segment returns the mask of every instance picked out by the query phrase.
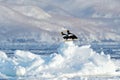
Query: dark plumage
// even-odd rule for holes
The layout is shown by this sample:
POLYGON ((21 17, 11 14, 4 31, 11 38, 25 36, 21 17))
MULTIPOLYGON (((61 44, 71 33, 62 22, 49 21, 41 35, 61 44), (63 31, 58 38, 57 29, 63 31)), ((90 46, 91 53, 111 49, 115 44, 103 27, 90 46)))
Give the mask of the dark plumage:
POLYGON ((70 39, 75 40, 73 39, 78 39, 77 36, 75 36, 72 32, 71 34, 69 30, 67 30, 67 34, 66 34, 62 32, 60 33, 64 36, 62 37, 67 40, 70 39))
POLYGON ((63 35, 67 35, 62 32, 61 33, 63 35))

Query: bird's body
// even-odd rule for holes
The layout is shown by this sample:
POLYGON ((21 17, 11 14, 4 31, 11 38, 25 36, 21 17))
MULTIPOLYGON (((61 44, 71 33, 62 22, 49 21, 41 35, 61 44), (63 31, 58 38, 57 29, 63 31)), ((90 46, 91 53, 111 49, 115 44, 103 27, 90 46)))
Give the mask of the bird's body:
POLYGON ((67 30, 67 34, 66 34, 62 32, 60 33, 62 34, 64 39, 67 40, 72 39, 70 40, 78 39, 77 36, 72 33, 71 34, 69 30, 67 30))

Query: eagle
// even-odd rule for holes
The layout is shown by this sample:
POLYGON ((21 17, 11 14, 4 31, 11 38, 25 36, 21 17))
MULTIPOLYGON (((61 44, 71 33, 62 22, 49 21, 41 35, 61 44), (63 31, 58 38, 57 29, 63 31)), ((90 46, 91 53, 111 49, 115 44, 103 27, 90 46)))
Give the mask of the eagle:
POLYGON ((61 34, 63 37, 63 39, 68 40, 72 40, 70 39, 74 40, 79 38, 74 34, 72 33, 68 30, 67 29, 67 33, 61 32, 61 34))

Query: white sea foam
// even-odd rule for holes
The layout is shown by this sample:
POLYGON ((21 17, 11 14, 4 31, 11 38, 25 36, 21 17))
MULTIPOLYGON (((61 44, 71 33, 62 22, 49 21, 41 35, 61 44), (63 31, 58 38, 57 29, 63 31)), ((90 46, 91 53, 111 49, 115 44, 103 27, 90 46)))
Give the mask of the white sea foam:
MULTIPOLYGON (((66 42, 62 44, 61 45, 58 49, 58 54, 52 54, 52 56, 46 57, 49 60, 46 60, 39 55, 34 54, 30 52, 17 50, 12 58, 7 57, 7 56, 4 52, 0 52, 0 77, 2 78, 15 77, 20 78, 18 77, 23 77, 28 79, 32 77, 32 78, 41 79, 48 79, 48 78, 52 80, 55 79, 62 79, 70 77, 71 78, 76 76, 99 75, 112 75, 117 72, 116 71, 117 67, 111 59, 109 55, 101 54, 99 54, 93 51, 90 47, 90 45, 82 46, 80 47, 76 45, 72 42, 66 42)), ((116 73, 119 74, 120 74, 120 73, 116 73)))

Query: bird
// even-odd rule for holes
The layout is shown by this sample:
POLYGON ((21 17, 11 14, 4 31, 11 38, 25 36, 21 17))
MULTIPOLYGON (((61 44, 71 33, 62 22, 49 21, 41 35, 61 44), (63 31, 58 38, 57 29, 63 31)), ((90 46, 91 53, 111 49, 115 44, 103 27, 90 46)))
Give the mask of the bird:
POLYGON ((75 40, 73 39, 78 39, 78 37, 72 33, 71 33, 68 29, 66 34, 62 32, 60 33, 62 34, 64 39, 66 40, 70 39, 75 40))
POLYGON ((67 40, 68 39, 68 35, 62 32, 60 33, 62 34, 64 39, 67 40))

